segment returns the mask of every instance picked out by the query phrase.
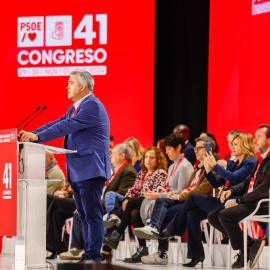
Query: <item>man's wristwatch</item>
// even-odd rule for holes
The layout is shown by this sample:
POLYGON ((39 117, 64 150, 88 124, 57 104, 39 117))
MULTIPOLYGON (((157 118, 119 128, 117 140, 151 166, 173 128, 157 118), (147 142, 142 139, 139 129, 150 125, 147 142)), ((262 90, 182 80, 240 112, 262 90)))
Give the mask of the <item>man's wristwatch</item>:
POLYGON ((238 197, 236 200, 237 205, 238 204, 240 204, 240 199, 238 197))

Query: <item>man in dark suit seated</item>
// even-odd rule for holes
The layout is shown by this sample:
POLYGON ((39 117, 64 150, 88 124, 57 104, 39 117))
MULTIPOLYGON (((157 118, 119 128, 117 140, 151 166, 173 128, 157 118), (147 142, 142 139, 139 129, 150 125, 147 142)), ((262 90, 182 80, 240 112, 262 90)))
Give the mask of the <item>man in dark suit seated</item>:
POLYGON ((180 134, 181 134, 185 141, 185 149, 184 154, 187 160, 190 161, 191 164, 194 165, 197 159, 194 151, 194 147, 189 141, 190 130, 188 126, 181 124, 179 124, 174 128, 173 133, 180 134))
MULTIPOLYGON (((227 199, 231 197, 238 197, 237 199, 228 200, 225 205, 225 206, 208 214, 208 219, 212 226, 216 228, 224 234, 230 239, 233 250, 239 250, 239 254, 237 254, 237 259, 230 268, 235 269, 239 269, 244 267, 244 252, 243 233, 238 223, 243 219, 250 215, 255 209, 259 201, 269 197, 270 179, 270 125, 260 125, 255 134, 254 143, 255 148, 261 155, 258 161, 248 177, 244 181, 237 185, 222 193, 220 198, 222 203, 227 199)), ((247 252, 248 257, 246 262, 250 261, 250 268, 254 267, 259 258, 260 255, 265 244, 265 240, 259 240, 253 239, 248 235, 247 252)), ((256 214, 258 215, 267 215, 269 210, 268 203, 262 203, 256 214)))
MULTIPOLYGON (((111 162, 115 169, 115 173, 112 175, 111 180, 108 180, 105 185, 106 186, 101 203, 102 203, 104 209, 104 213, 110 213, 115 208, 115 204, 116 200, 120 202, 124 201, 124 196, 129 188, 132 187, 136 179, 137 172, 131 164, 132 156, 132 150, 128 145, 124 144, 120 144, 115 146, 112 152, 111 157, 111 162)), ((120 223, 119 218, 115 217, 122 213, 117 213, 109 216, 107 221, 103 222, 108 224, 108 226, 113 225, 120 223)))

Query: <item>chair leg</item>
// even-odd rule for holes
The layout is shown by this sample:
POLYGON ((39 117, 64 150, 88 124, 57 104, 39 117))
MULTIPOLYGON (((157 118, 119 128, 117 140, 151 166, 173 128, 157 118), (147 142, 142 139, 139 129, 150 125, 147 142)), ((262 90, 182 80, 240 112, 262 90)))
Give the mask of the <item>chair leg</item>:
POLYGON ((248 221, 244 220, 244 270, 247 270, 247 222, 248 221))
POLYGON ((71 223, 70 228, 69 239, 68 250, 70 250, 71 249, 72 237, 73 221, 73 217, 70 221, 71 223))
POLYGON ((129 232, 129 228, 127 227, 125 231, 125 240, 124 244, 125 250, 125 257, 127 258, 131 257, 131 253, 130 240, 129 232))
POLYGON ((184 261, 184 257, 182 247, 182 243, 181 238, 182 237, 178 236, 177 243, 177 266, 179 265, 179 259, 180 255, 183 263, 184 261))
POLYGON ((226 262, 224 257, 225 257, 223 252, 222 249, 221 241, 220 232, 217 230, 215 230, 215 234, 218 244, 221 254, 224 268, 226 266, 226 262))
POLYGON ((210 237, 208 247, 208 265, 210 268, 213 264, 212 259, 212 252, 213 244, 214 232, 214 228, 212 225, 210 228, 210 237))

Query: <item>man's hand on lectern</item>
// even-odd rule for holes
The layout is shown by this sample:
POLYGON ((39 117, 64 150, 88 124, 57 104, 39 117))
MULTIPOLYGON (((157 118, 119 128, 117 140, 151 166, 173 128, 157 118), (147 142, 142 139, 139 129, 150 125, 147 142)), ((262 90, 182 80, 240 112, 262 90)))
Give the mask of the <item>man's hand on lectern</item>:
POLYGON ((35 141, 39 140, 38 139, 38 136, 36 134, 29 132, 27 132, 23 130, 19 132, 20 136, 21 136, 20 138, 20 142, 35 141))

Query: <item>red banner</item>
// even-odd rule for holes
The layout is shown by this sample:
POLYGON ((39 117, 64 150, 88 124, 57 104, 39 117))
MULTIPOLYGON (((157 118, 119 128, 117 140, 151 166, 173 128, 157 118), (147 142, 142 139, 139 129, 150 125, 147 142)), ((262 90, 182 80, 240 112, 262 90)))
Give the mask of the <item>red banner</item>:
POLYGON ((268 31, 270 24, 270 1, 240 0, 238 1, 232 0, 226 1, 211 1, 210 13, 209 52, 209 78, 208 101, 208 122, 207 131, 213 132, 216 137, 221 149, 219 154, 223 158, 229 151, 227 144, 227 135, 230 130, 237 129, 243 132, 248 132, 253 135, 260 124, 269 124, 269 117, 270 81, 269 77, 270 67, 269 63, 270 55, 270 37, 268 31))
POLYGON ((3 179, 0 183, 0 211, 1 215, 0 236, 16 236, 17 220, 17 156, 17 133, 16 129, 10 129, 8 130, 1 130, 0 133, 0 179, 3 179))

